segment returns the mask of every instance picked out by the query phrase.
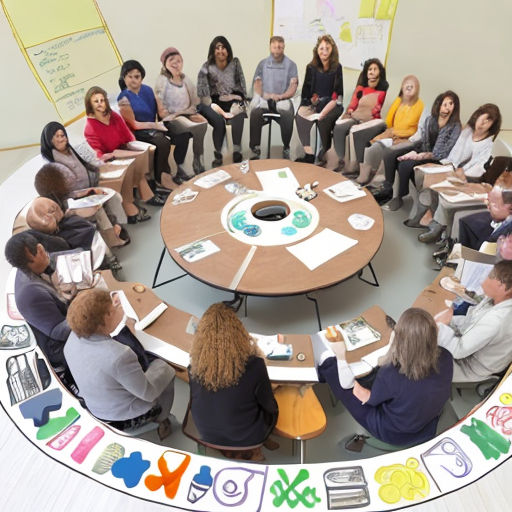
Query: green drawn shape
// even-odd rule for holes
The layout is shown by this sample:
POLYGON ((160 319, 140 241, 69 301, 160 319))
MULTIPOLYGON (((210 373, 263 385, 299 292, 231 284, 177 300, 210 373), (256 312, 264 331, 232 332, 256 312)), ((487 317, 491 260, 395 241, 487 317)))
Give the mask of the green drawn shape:
POLYGON ((322 500, 316 496, 316 488, 312 488, 305 486, 302 491, 297 490, 297 486, 309 478, 309 471, 305 469, 301 469, 291 484, 286 471, 282 469, 277 469, 278 473, 281 479, 274 482, 270 488, 270 492, 275 496, 273 503, 275 507, 280 507, 285 501, 292 510, 301 502, 307 508, 312 508, 322 500), (283 485, 283 481, 286 485, 285 489, 283 485))
POLYGON ((278 177, 281 178, 287 178, 287 172, 285 171, 279 171, 278 173, 278 177))
POLYGON ((359 11, 359 18, 373 18, 374 16, 375 8, 376 4, 376 0, 361 0, 359 11))
POLYGON ((392 20, 394 17, 397 5, 398 0, 381 0, 375 19, 382 20, 392 20))
POLYGON ((503 454, 507 454, 510 449, 510 442, 500 434, 495 431, 484 422, 475 418, 471 418, 471 425, 463 425, 460 430, 463 433, 469 436, 470 440, 478 447, 486 459, 494 458, 496 461, 503 454))
POLYGON ((238 230, 242 230, 247 224, 246 217, 246 212, 244 211, 240 211, 233 214, 230 219, 230 222, 234 228, 238 230))
POLYGON ((292 221, 292 223, 295 227, 300 228, 304 228, 308 226, 311 222, 312 217, 310 213, 299 210, 299 211, 294 212, 294 217, 292 221))
POLYGON ((36 436, 37 440, 42 440, 47 439, 56 435, 75 422, 81 417, 77 410, 70 406, 65 415, 60 417, 55 418, 51 418, 47 423, 38 429, 36 436))
POLYGON ((346 22, 341 26, 340 30, 339 39, 344 42, 348 43, 352 43, 353 41, 352 35, 351 33, 350 22, 346 22))

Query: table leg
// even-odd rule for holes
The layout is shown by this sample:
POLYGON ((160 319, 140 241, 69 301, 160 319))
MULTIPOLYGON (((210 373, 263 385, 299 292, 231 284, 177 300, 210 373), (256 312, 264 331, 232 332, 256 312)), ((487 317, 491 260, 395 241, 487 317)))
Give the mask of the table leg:
POLYGON ((372 286, 378 287, 380 286, 373 268, 371 262, 367 265, 370 270, 372 274, 374 282, 369 281, 362 277, 363 271, 364 269, 360 270, 358 274, 358 278, 362 281, 372 286))

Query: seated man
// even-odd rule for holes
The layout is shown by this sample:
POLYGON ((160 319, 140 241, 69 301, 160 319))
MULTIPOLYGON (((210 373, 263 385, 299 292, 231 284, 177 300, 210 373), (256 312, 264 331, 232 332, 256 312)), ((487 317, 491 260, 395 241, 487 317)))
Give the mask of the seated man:
POLYGON ((467 316, 453 316, 453 309, 445 310, 434 317, 438 323, 438 344, 453 353, 454 363, 453 382, 476 382, 484 380, 508 367, 512 361, 512 332, 510 328, 512 320, 512 261, 501 261, 495 265, 487 278, 481 285, 486 297, 478 304, 468 310, 467 316))
MULTIPOLYGON (((71 331, 66 319, 69 301, 59 293, 52 280, 54 269, 50 264, 50 258, 44 246, 29 232, 25 231, 11 237, 5 246, 5 258, 14 267, 18 269, 15 280, 15 300, 19 311, 33 331, 38 345, 56 372, 59 377, 67 381, 66 373, 67 367, 63 352, 64 346, 71 331)), ((120 342, 129 346, 137 353, 142 369, 146 370, 149 364, 147 356, 139 341, 134 337, 128 328, 124 327, 116 338, 120 342)))
POLYGON ((159 422, 158 433, 161 440, 171 434, 171 425, 168 418, 174 399, 174 385, 175 371, 170 365, 159 359, 154 360, 144 373, 134 352, 111 337, 112 333, 123 319, 123 310, 119 303, 112 300, 108 291, 97 289, 90 289, 79 294, 69 307, 67 318, 72 331, 64 348, 64 353, 72 375, 76 382, 89 411, 98 418, 111 423, 117 429, 136 428, 150 421, 159 422))
POLYGON ((283 158, 290 159, 290 142, 293 131, 294 108, 291 99, 296 93, 298 85, 298 73, 296 64, 284 55, 285 42, 281 36, 275 36, 270 39, 270 56, 260 62, 256 70, 253 81, 253 99, 251 103, 250 124, 250 147, 254 153, 252 159, 259 159, 261 154, 260 146, 261 140, 261 132, 264 122, 263 114, 271 112, 280 114, 280 118, 276 118, 281 127, 281 133, 284 147, 283 152, 283 158))
POLYGON ((512 222, 512 190, 503 189, 499 186, 495 186, 488 194, 488 210, 475 213, 466 217, 461 218, 459 222, 459 242, 464 246, 475 250, 479 250, 483 242, 487 241, 492 242, 496 242, 498 238, 502 233, 506 226, 512 222))

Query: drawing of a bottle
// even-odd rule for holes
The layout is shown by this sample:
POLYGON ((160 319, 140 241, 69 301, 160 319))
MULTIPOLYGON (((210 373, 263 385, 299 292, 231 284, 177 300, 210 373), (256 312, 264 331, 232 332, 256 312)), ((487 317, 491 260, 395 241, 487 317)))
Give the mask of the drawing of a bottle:
POLYGON ((193 478, 191 482, 188 495, 188 499, 191 503, 195 503, 205 495, 212 485, 213 481, 211 474, 211 468, 208 466, 201 466, 199 472, 193 478))

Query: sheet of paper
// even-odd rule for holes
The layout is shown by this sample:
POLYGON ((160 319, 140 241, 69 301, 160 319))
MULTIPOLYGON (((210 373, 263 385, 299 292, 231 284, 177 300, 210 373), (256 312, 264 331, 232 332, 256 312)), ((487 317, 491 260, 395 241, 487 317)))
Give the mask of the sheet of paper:
POLYGON ((315 269, 319 266, 352 247, 358 243, 358 241, 340 234, 326 227, 322 232, 296 245, 287 247, 287 250, 293 254, 298 259, 311 270, 315 269))
POLYGON ((92 195, 76 199, 70 198, 68 200, 68 207, 71 209, 79 209, 91 207, 101 205, 110 199, 115 193, 113 189, 103 188, 104 194, 98 195, 92 195))
POLYGON ((466 260, 463 264, 463 267, 460 279, 462 284, 467 290, 474 291, 478 294, 484 293, 481 287, 482 282, 486 279, 493 267, 492 265, 474 262, 466 260))
POLYGON ((231 178, 231 177, 227 172, 223 170, 219 170, 211 174, 209 174, 198 179, 193 183, 198 186, 203 188, 208 189, 231 178))
POLYGON ((430 164, 432 165, 426 164, 428 165, 421 165, 414 167, 415 171, 416 169, 421 171, 426 174, 435 174, 439 173, 450 172, 454 170, 453 166, 450 164, 444 165, 434 164, 430 164))
POLYGON ((367 196, 363 189, 359 188, 350 181, 346 180, 339 183, 335 185, 329 187, 323 190, 327 195, 339 202, 345 202, 367 196))
POLYGON ((121 177, 125 171, 125 170, 124 166, 123 168, 104 172, 100 172, 100 178, 105 179, 116 179, 121 177))
POLYGON ((367 363, 363 360, 352 363, 349 363, 349 367, 356 378, 357 377, 368 373, 372 371, 372 366, 367 363))
POLYGON ((124 291, 120 290, 110 292, 112 297, 113 293, 118 295, 123 310, 128 317, 136 320, 136 322, 139 322, 139 318, 128 299, 124 291))
POLYGON ((211 240, 205 240, 201 241, 193 242, 177 248, 174 250, 179 253, 182 258, 189 262, 194 262, 204 258, 216 252, 220 251, 220 248, 214 244, 211 240))
POLYGON ((372 368, 376 367, 378 365, 378 361, 380 357, 385 355, 389 351, 390 345, 391 344, 388 344, 381 348, 372 352, 366 356, 362 357, 362 361, 364 361, 369 364, 372 368))
POLYGON ((288 168, 287 168, 255 172, 260 182, 264 192, 270 195, 276 195, 280 196, 285 195, 291 195, 295 196, 295 192, 300 186, 292 171, 288 168))
POLYGON ((157 306, 145 317, 138 322, 136 322, 134 326, 136 330, 143 330, 147 327, 159 317, 168 307, 165 303, 162 302, 157 306))

